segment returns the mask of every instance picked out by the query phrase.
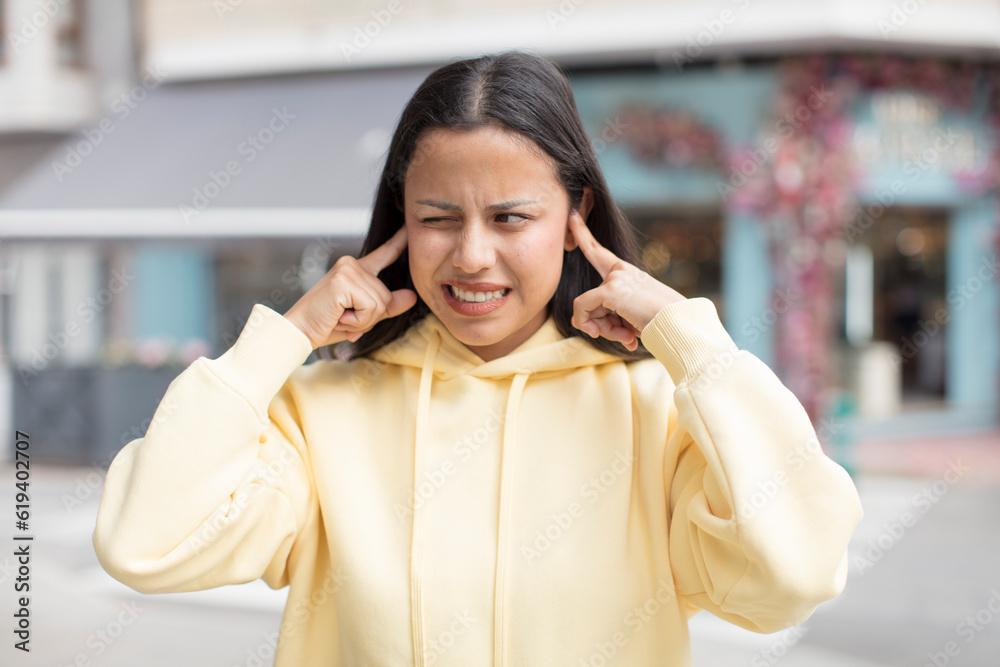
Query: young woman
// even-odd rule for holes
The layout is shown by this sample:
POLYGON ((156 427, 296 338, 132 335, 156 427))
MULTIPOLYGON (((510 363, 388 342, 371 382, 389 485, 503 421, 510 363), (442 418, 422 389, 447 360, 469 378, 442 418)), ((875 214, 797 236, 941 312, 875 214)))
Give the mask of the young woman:
POLYGON ((736 347, 708 298, 687 298, 642 271, 631 228, 609 194, 563 72, 549 60, 516 51, 451 63, 430 74, 406 106, 392 140, 360 259, 344 257, 283 316, 258 303, 235 344, 216 359, 199 358, 170 385, 145 436, 125 446, 109 468, 93 541, 108 573, 140 592, 189 591, 263 578, 271 588, 291 586, 275 655, 278 667, 373 665, 689 665, 687 618, 701 608, 752 631, 772 632, 800 622, 845 586, 847 542, 862 514, 856 490, 846 472, 823 454, 803 406, 760 359, 736 347), (338 353, 304 366, 312 350, 338 353))

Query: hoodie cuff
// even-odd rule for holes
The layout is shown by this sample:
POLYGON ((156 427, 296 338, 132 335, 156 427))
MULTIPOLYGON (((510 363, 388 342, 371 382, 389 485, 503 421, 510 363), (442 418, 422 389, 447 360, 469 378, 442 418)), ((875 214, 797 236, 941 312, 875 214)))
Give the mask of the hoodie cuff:
POLYGON ((231 347, 217 359, 204 361, 221 380, 247 399, 263 422, 268 422, 267 410, 271 401, 295 369, 302 365, 313 351, 312 344, 306 335, 282 315, 262 304, 255 304, 248 320, 240 334, 231 347))
POLYGON ((676 386, 695 377, 703 366, 714 357, 723 352, 735 353, 739 349, 720 321, 714 303, 706 297, 696 297, 665 305, 642 331, 640 337, 643 344, 666 368, 676 386))

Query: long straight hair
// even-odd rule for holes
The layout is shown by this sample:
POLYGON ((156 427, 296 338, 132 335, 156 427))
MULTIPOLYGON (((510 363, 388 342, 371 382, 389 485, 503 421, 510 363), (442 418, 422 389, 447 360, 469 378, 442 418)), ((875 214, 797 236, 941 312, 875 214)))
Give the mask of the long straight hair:
MULTIPOLYGON (((490 125, 527 138, 554 160, 560 180, 567 193, 572 211, 580 209, 585 185, 593 191, 593 205, 586 224, 597 241, 623 260, 646 271, 632 226, 613 200, 590 141, 584 129, 566 73, 552 60, 521 51, 512 50, 451 63, 434 70, 421 84, 403 110, 391 142, 374 201, 370 227, 361 250, 362 257, 386 242, 406 222, 402 208, 405 174, 411 164, 417 165, 424 157, 416 152, 419 139, 433 129, 472 130, 490 125)), ((652 356, 640 342, 636 350, 630 351, 619 342, 600 337, 592 338, 572 325, 574 298, 602 283, 601 276, 578 247, 564 253, 561 278, 547 307, 563 337, 580 337, 594 347, 629 361, 652 356)), ((364 356, 395 340, 431 311, 418 294, 416 304, 401 315, 381 320, 355 342, 345 341, 322 348, 318 353, 323 358, 351 359, 364 356)), ((394 263, 382 270, 378 277, 390 291, 406 288, 416 291, 409 271, 408 250, 404 250, 394 263)), ((326 270, 332 268, 335 258, 331 257, 326 270)))

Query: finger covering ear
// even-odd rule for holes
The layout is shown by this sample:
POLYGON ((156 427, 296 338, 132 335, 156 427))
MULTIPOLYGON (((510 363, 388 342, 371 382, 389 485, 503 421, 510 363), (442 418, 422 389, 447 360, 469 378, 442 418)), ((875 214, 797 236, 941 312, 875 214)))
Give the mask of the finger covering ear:
POLYGON ((564 241, 564 249, 568 252, 573 250, 577 248, 578 246, 575 236, 572 230, 569 225, 567 225, 565 238, 564 241))

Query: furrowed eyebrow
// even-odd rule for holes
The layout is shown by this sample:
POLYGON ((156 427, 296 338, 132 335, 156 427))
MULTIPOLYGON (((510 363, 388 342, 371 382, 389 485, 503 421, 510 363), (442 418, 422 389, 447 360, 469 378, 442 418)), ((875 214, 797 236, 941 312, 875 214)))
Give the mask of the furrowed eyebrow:
MULTIPOLYGON (((446 201, 428 200, 419 200, 415 203, 432 206, 439 209, 449 211, 462 212, 461 206, 446 201)), ((534 200, 509 200, 511 201, 500 202, 486 206, 486 210, 500 210, 513 208, 520 205, 539 203, 534 200)))

